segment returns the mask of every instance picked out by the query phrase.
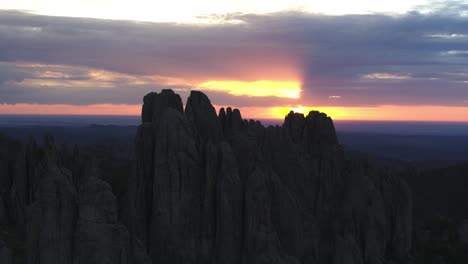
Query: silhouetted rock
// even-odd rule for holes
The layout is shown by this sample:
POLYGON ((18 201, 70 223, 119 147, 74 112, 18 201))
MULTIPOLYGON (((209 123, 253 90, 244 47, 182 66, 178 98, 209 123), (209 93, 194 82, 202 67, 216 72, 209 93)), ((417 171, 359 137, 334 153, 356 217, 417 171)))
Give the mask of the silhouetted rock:
POLYGON ((0 263, 5 264, 11 264, 13 263, 12 259, 12 255, 11 251, 5 244, 1 239, 0 241, 0 263))
POLYGON ((25 176, 25 166, 24 162, 22 144, 17 141, 8 141, 6 142, 2 142, 0 146, 0 223, 6 224, 15 223, 19 223, 23 224, 25 221, 27 186, 25 176))
POLYGON ((149 236, 150 218, 152 207, 154 164, 154 128, 152 123, 144 123, 138 127, 135 143, 136 153, 136 171, 133 177, 129 177, 128 187, 129 193, 127 194, 128 204, 126 215, 127 216, 126 223, 132 233, 139 237, 145 246, 145 247, 149 247, 149 236))
POLYGON ((45 171, 37 189, 35 193, 35 200, 30 206, 27 221, 26 235, 27 263, 34 264, 53 264, 72 263, 72 244, 77 216, 77 195, 74 187, 71 182, 71 175, 66 171, 51 164, 49 164, 45 171))
POLYGON ((6 207, 6 203, 3 198, 1 194, 0 197, 0 225, 4 225, 9 224, 10 221, 8 216, 8 212, 6 207))
POLYGON ((205 212, 207 216, 210 216, 209 209, 214 209, 216 222, 213 218, 210 222, 215 222, 214 253, 213 257, 216 263, 241 263, 242 249, 243 242, 242 225, 239 223, 243 223, 242 214, 243 199, 242 194, 242 183, 237 170, 237 162, 233 153, 230 147, 227 143, 221 143, 217 149, 217 156, 212 164, 220 164, 220 167, 211 169, 212 175, 210 175, 212 186, 205 189, 205 212), (214 190, 215 194, 211 201, 207 198, 213 193, 209 192, 214 190), (213 208, 209 208, 209 203, 214 203, 217 205, 213 208))
POLYGON ((136 244, 132 243, 130 234, 124 225, 118 222, 117 213, 118 205, 115 197, 112 193, 111 187, 95 175, 91 174, 80 188, 79 199, 79 215, 76 229, 74 237, 74 264, 87 263, 87 264, 116 263, 129 264, 150 263, 149 258, 143 253, 143 249, 136 244))
POLYGON ((181 112, 183 112, 183 107, 181 99, 179 95, 174 93, 172 90, 162 90, 162 92, 158 94, 159 93, 150 93, 146 95, 143 99, 144 103, 142 109, 142 123, 152 122, 157 124, 161 115, 165 108, 172 108, 181 112))
MULTIPOLYGON (((375 168, 367 160, 348 160, 338 142, 332 120, 325 114, 313 111, 306 116, 292 112, 286 116, 284 125, 265 128, 257 120, 243 121, 238 109, 220 109, 218 118, 208 98, 202 92, 192 92, 187 102, 185 113, 165 100, 156 107, 156 101, 163 93, 146 95, 142 119, 149 122, 148 105, 154 110, 151 123, 143 123, 139 128, 136 141, 137 173, 129 179, 130 228, 144 243, 153 263, 382 263, 404 259, 408 254, 411 244, 411 202, 410 191, 404 182, 375 168)), ((175 97, 172 93, 165 91, 166 96, 175 97)))
POLYGON ((198 257, 201 232, 202 193, 203 179, 202 157, 195 140, 195 131, 183 114, 172 109, 168 108, 162 115, 159 128, 156 132, 154 151, 153 186, 153 195, 150 226, 150 255, 153 261, 179 263, 194 263, 198 257))
POLYGON ((468 244, 468 220, 464 220, 460 225, 458 233, 459 239, 461 242, 466 243, 468 244))
POLYGON ((221 125, 215 110, 207 96, 201 92, 197 91, 192 91, 187 101, 185 111, 185 115, 189 121, 193 123, 202 139, 206 141, 211 140, 215 142, 219 141, 222 137, 221 125))
POLYGON ((10 170, 7 180, 14 176, 26 179, 25 187, 15 188, 15 180, 11 181, 10 188, 11 197, 19 197, 17 201, 9 200, 4 203, 8 215, 13 215, 13 221, 7 218, 9 224, 14 224, 21 228, 22 219, 11 212, 21 211, 15 208, 25 207, 26 263, 43 264, 116 263, 150 263, 149 258, 145 252, 144 247, 135 237, 130 234, 125 226, 118 221, 118 205, 109 185, 100 179, 95 160, 73 155, 77 165, 84 167, 79 170, 74 170, 80 175, 72 175, 70 171, 60 165, 68 158, 64 148, 57 148, 52 137, 47 136, 43 147, 39 147, 34 141, 30 141, 22 150, 24 154, 11 164, 18 162, 26 165, 27 170, 10 170), (24 173, 25 177, 15 173, 24 173), (33 193, 30 198, 29 192, 33 193))
MULTIPOLYGON (((398 263, 406 259, 411 248, 412 204, 410 190, 404 181, 375 167, 367 158, 348 158, 338 142, 332 119, 325 114, 313 111, 305 115, 292 112, 287 115, 282 126, 266 127, 256 120, 243 120, 239 110, 230 108, 220 109, 218 117, 208 97, 200 92, 191 92, 184 111, 180 97, 171 90, 164 90, 160 93, 151 93, 145 96, 142 111, 142 123, 138 128, 135 143, 135 172, 128 176, 127 188, 118 200, 110 185, 101 179, 96 159, 84 156, 79 149, 56 145, 52 137, 47 136, 42 147, 33 140, 24 145, 10 142, 0 149, 0 224, 26 224, 26 241, 27 263, 34 264, 132 263, 217 264, 244 264, 275 263, 279 264, 322 263, 378 264, 398 263), (119 207, 122 211, 119 220, 119 207)), ((9 250, 0 242, 0 261, 7 263, 9 250)))

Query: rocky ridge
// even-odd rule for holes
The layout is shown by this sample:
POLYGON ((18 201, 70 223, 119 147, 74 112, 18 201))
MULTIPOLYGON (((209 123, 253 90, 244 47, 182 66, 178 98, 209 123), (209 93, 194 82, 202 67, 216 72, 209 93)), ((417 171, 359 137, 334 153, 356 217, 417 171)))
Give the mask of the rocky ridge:
MULTIPOLYGON (((193 90, 184 107, 180 97, 171 90, 164 90, 159 93, 150 93, 143 98, 142 123, 138 128, 135 144, 136 159, 134 173, 128 176, 126 195, 117 200, 110 185, 103 180, 95 160, 83 157, 78 148, 69 149, 56 145, 51 137, 46 137, 44 145, 40 146, 33 140, 23 146, 13 143, 0 151, 0 225, 14 224, 25 227, 26 263, 34 264, 127 263, 190 263, 194 264, 215 263, 249 264, 254 263, 331 263, 368 264, 401 263, 406 261, 411 245, 412 206, 409 188, 399 178, 378 169, 366 160, 347 158, 338 142, 332 120, 325 114, 313 111, 306 115, 290 112, 282 126, 264 127, 259 121, 243 120, 238 109, 221 109, 217 114, 206 94, 193 90)), ((11 250, 0 240, 0 263, 12 263, 11 250)))
POLYGON ((264 128, 259 122, 243 120, 238 109, 221 109, 217 115, 206 94, 192 90, 184 110, 179 96, 169 89, 145 95, 142 113, 142 123, 139 127, 136 140, 137 171, 129 180, 127 226, 142 242, 153 263, 388 263, 392 261, 403 261, 408 255, 411 245, 411 197, 409 189, 403 181, 376 169, 366 161, 347 159, 338 143, 332 120, 324 114, 312 110, 307 116, 292 112, 286 116, 284 125, 264 128))

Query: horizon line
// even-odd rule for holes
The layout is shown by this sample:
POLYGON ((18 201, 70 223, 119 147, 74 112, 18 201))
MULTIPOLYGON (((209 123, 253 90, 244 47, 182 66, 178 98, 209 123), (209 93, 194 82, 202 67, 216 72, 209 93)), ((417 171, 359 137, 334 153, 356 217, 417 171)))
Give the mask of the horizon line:
MULTIPOLYGON (((449 123, 464 124, 468 124, 468 121, 458 120, 460 121, 449 120, 451 121, 441 120, 419 120, 389 119, 347 119, 335 118, 331 117, 332 121, 343 122, 366 122, 399 123, 449 123)), ((57 114, 25 113, 27 114, 19 113, 0 113, 0 117, 3 116, 48 116, 61 117, 59 116, 68 117, 131 117, 140 118, 142 115, 133 115, 111 114, 57 114)), ((280 122, 284 121, 285 117, 281 118, 241 118, 244 120, 267 121, 276 121, 280 122)), ((306 114, 298 112, 294 113, 298 113, 306 115, 306 114)))

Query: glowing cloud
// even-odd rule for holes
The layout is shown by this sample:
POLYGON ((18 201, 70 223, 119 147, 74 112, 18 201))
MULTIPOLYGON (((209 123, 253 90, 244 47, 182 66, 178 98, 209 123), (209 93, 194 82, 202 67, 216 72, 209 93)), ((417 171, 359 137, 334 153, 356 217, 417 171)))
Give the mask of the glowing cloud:
POLYGON ((407 80, 412 78, 411 75, 407 74, 401 74, 383 73, 371 73, 363 76, 364 79, 374 79, 393 80, 407 80))
POLYGON ((467 38, 468 36, 468 35, 462 33, 458 34, 456 33, 448 34, 443 33, 439 34, 433 34, 429 35, 429 37, 434 38, 448 39, 457 38, 467 38))
POLYGON ((32 74, 20 82, 12 81, 7 82, 11 85, 32 88, 40 87, 61 88, 113 88, 118 84, 124 84, 130 86, 138 86, 158 84, 165 85, 184 85, 189 84, 185 81, 177 78, 157 75, 133 75, 115 72, 88 67, 52 64, 43 64, 19 62, 14 65, 26 72, 32 74))
POLYGON ((449 56, 466 55, 468 55, 468 50, 452 50, 448 51, 445 51, 441 53, 442 55, 449 56))
POLYGON ((301 92, 301 84, 297 82, 291 81, 286 81, 282 82, 261 80, 261 81, 250 82, 228 81, 211 81, 205 82, 200 84, 198 88, 202 90, 210 91, 219 91, 226 92, 232 95, 237 96, 241 96, 264 97, 271 96, 283 98, 299 99, 301 92))

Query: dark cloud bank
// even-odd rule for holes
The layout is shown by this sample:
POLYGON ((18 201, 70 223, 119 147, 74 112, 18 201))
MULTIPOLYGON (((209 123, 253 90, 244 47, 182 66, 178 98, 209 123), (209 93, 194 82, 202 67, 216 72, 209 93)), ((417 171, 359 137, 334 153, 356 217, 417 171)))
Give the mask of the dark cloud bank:
MULTIPOLYGON (((114 81, 112 89, 97 89, 91 86, 84 89, 40 87, 33 89, 20 85, 25 80, 32 77, 30 70, 16 66, 17 62, 68 65, 101 69, 135 76, 156 75, 180 78, 195 83, 211 79, 232 80, 285 79, 294 74, 299 77, 304 89, 301 103, 328 105, 374 105, 381 104, 466 106, 468 101, 468 16, 459 15, 468 9, 463 3, 454 1, 448 6, 436 6, 432 12, 423 14, 414 12, 403 15, 387 15, 383 14, 334 16, 289 12, 261 15, 234 14, 225 18, 243 22, 237 24, 189 25, 40 16, 21 12, 0 11, 0 98, 2 102, 13 103, 25 102, 82 104, 101 103, 140 103, 141 94, 147 91, 168 86, 160 83, 128 86, 118 80, 114 81), (342 97, 330 99, 333 94, 342 97)), ((225 95, 213 93, 213 101, 220 104, 233 99, 225 95)), ((74 72, 73 66, 69 76, 55 78, 80 78, 86 80, 88 76, 74 72)), ((237 104, 243 105, 254 104, 256 100, 237 97, 237 104)), ((170 88, 188 89, 176 85, 170 88)))

